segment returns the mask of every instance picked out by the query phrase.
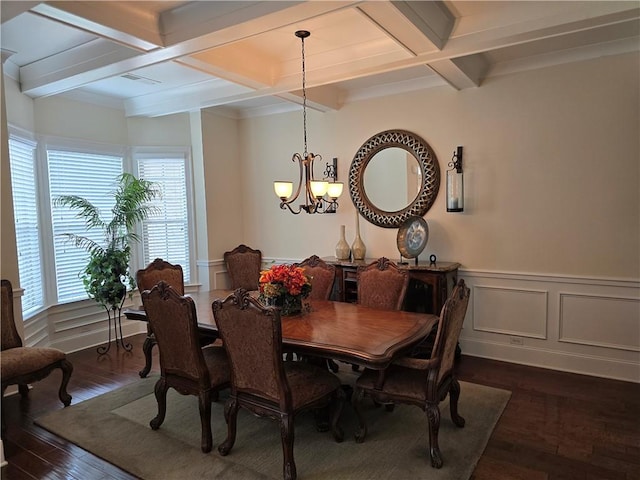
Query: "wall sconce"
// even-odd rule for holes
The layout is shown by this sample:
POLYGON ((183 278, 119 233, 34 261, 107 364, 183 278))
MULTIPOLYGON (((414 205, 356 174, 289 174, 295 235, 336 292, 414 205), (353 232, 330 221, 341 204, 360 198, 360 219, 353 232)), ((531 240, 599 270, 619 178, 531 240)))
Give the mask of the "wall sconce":
POLYGON ((464 210, 463 170, 462 166, 463 156, 463 146, 458 146, 452 157, 452 161, 447 164, 451 168, 446 171, 446 194, 447 212, 463 212, 464 210))
POLYGON ((293 215, 304 211, 310 214, 317 213, 335 213, 338 206, 337 199, 342 194, 343 184, 337 181, 337 158, 333 158, 333 166, 328 164, 325 173, 325 177, 322 181, 314 180, 313 173, 313 164, 315 160, 321 160, 322 156, 308 152, 307 147, 306 102, 306 81, 305 58, 304 39, 311 35, 308 31, 301 30, 295 32, 296 37, 301 38, 302 48, 302 76, 303 112, 304 150, 302 154, 295 152, 291 160, 299 163, 299 178, 297 190, 293 195, 293 183, 285 181, 274 181, 275 194, 281 199, 280 209, 288 209, 293 215), (299 205, 298 209, 294 210, 291 205, 300 194, 304 184, 304 204, 299 205), (331 178, 331 182, 326 181, 326 177, 331 178))

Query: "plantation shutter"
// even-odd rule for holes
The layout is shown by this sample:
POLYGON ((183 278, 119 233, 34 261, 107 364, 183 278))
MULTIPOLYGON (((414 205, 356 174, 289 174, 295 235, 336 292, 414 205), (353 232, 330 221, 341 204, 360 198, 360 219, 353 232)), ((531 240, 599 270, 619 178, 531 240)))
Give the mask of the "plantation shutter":
POLYGON ((44 306, 44 299, 42 275, 41 247, 40 242, 41 235, 38 220, 37 195, 35 169, 35 159, 36 143, 10 135, 9 141, 9 151, 17 250, 20 285, 24 290, 24 294, 22 298, 22 307, 23 319, 27 318, 31 313, 44 306))
POLYGON ((76 217, 77 212, 66 207, 53 205, 55 198, 60 195, 76 195, 86 199, 99 209, 102 220, 108 223, 112 217, 112 209, 115 203, 113 195, 117 188, 117 177, 123 173, 123 157, 119 156, 49 149, 47 153, 49 173, 49 185, 52 202, 52 222, 58 303, 82 299, 88 297, 80 276, 86 266, 89 257, 86 251, 78 247, 60 234, 71 233, 88 237, 103 246, 107 245, 101 228, 88 233, 84 220, 76 217))
POLYGON ((146 266, 156 258, 161 258, 173 264, 180 264, 183 268, 185 284, 190 281, 189 225, 188 218, 186 172, 186 160, 184 154, 173 156, 169 155, 159 155, 155 156, 145 155, 137 156, 139 177, 158 184, 161 195, 151 202, 156 210, 148 219, 142 222, 143 261, 146 266))

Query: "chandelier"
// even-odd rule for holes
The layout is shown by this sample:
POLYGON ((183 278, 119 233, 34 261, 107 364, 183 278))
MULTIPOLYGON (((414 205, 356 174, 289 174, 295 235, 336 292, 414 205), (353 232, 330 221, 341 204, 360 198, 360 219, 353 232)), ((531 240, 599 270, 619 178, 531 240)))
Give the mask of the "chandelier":
POLYGON ((338 206, 337 199, 342 194, 343 183, 337 181, 337 161, 334 157, 333 165, 327 164, 324 180, 315 180, 313 173, 314 161, 322 161, 321 155, 308 152, 307 145, 306 110, 306 80, 304 40, 311 35, 309 31, 301 30, 295 32, 296 37, 301 38, 302 48, 302 78, 304 149, 303 153, 294 153, 291 161, 299 163, 299 177, 298 184, 295 194, 293 194, 293 183, 286 181, 274 181, 274 189, 276 194, 280 199, 280 209, 287 209, 294 214, 299 214, 302 210, 309 214, 318 213, 334 213, 338 206), (304 185, 304 203, 299 205, 297 210, 290 205, 295 202, 302 192, 303 183, 304 185))

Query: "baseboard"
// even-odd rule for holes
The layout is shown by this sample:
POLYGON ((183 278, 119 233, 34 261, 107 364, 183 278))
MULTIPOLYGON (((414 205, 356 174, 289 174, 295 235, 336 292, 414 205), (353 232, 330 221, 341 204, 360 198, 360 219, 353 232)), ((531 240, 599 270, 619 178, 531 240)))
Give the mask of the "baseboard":
POLYGON ((544 368, 572 373, 640 383, 640 368, 638 363, 606 357, 580 354, 523 346, 515 346, 494 342, 460 338, 460 344, 463 354, 471 356, 536 367, 544 368))

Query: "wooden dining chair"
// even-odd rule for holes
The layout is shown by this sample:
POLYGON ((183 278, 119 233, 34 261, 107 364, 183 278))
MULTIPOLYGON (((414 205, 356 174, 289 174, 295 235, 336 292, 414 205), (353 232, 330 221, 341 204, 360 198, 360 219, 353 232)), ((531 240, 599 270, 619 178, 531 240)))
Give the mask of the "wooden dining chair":
POLYGON ((335 277, 335 266, 327 263, 316 255, 312 255, 296 265, 304 270, 306 275, 311 279, 312 290, 308 298, 311 299, 329 300, 332 294, 335 277))
POLYGON ((471 290, 465 285, 464 280, 460 279, 442 308, 433 350, 430 358, 422 359, 403 357, 396 360, 386 369, 377 371, 367 369, 356 381, 352 404, 357 415, 359 427, 355 437, 358 443, 363 442, 367 433, 367 427, 359 406, 365 393, 380 403, 392 402, 418 406, 427 414, 429 435, 431 465, 436 468, 442 468, 443 462, 438 442, 440 415, 439 405, 449 394, 450 413, 453 423, 459 427, 464 427, 465 421, 458 413, 458 402, 460 394, 460 385, 456 377, 454 361, 456 347, 467 309, 471 290))
POLYGON ((211 401, 218 401, 218 392, 230 385, 230 368, 224 348, 210 345, 205 347, 200 346, 196 308, 192 298, 181 295, 166 282, 161 281, 150 290, 144 290, 141 295, 145 311, 159 348, 161 374, 154 388, 159 413, 150 421, 151 428, 156 431, 164 421, 167 408, 167 390, 173 388, 182 395, 194 395, 198 397, 199 410, 201 423, 201 452, 208 453, 212 450, 211 401))
POLYGON ((358 267, 357 274, 357 291, 359 304, 373 308, 387 310, 401 310, 409 282, 408 272, 405 270, 400 270, 395 263, 385 257, 381 257, 368 265, 358 267))
MULTIPOLYGON (((64 352, 58 349, 43 347, 25 347, 15 325, 13 290, 11 282, 6 279, 1 279, 1 320, 0 329, 1 337, 0 360, 1 394, 3 399, 7 387, 11 385, 18 385, 18 391, 23 398, 27 397, 29 390, 29 384, 43 379, 56 369, 60 369, 62 373, 61 383, 58 392, 59 398, 65 407, 71 404, 72 397, 67 393, 67 388, 73 369, 72 363, 68 361, 64 352)), ((6 426, 4 418, 4 408, 2 408, 1 432, 3 436, 6 426)))
MULTIPOLYGON (((184 279, 183 270, 180 264, 172 264, 160 258, 156 258, 153 262, 149 263, 144 269, 141 269, 136 272, 136 281, 139 292, 151 289, 162 280, 171 286, 180 295, 184 295, 184 279)), ((146 377, 151 370, 152 362, 152 351, 153 347, 156 343, 155 337, 149 323, 147 323, 147 334, 143 346, 143 351, 145 358, 145 367, 138 373, 142 378, 146 377)))
POLYGON ((257 290, 259 287, 260 272, 262 267, 262 252, 242 244, 232 250, 224 253, 224 260, 230 280, 230 289, 234 290, 238 288, 243 288, 247 290, 257 290))
POLYGON ((217 448, 222 456, 229 454, 235 442, 238 409, 242 407, 257 415, 279 420, 283 453, 283 475, 285 480, 296 480, 297 474, 293 450, 294 444, 294 417, 298 412, 308 409, 318 409, 330 404, 330 426, 334 439, 338 442, 343 441, 343 433, 338 424, 345 396, 339 378, 325 369, 305 362, 283 360, 282 331, 280 314, 278 308, 265 306, 243 289, 239 289, 223 300, 213 301, 212 308, 216 324, 225 346, 231 365, 231 394, 225 406, 225 417, 228 428, 227 439, 217 448))

